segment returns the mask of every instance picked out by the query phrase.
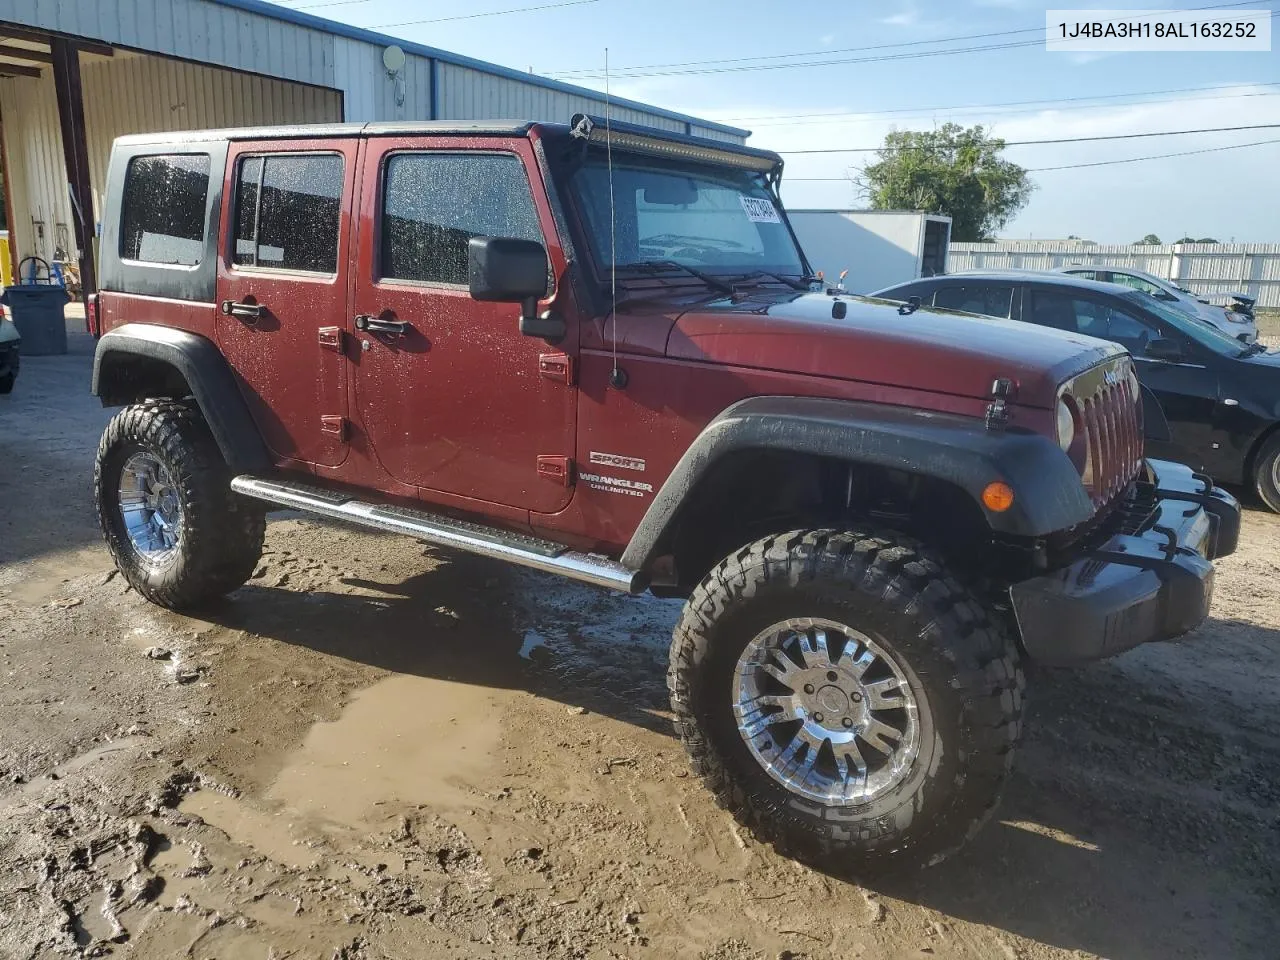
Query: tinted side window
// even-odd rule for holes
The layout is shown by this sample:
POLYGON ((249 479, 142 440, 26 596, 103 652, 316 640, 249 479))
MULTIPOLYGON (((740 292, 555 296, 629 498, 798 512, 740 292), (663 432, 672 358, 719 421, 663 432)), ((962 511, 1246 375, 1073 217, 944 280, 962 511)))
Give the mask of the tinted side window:
POLYGON ((237 179, 233 260, 234 264, 330 274, 336 273, 343 184, 343 157, 329 154, 247 157, 241 161, 237 179))
POLYGON ((1110 278, 1112 282, 1139 290, 1149 294, 1154 294, 1162 292, 1156 285, 1142 278, 1122 273, 1113 272, 1110 278))
POLYGON ((510 154, 401 154, 390 157, 386 165, 380 246, 381 276, 385 278, 463 285, 468 282, 467 248, 470 238, 477 236, 509 237, 544 242, 523 163, 510 154))
POLYGON ((1013 296, 1013 285, 985 285, 969 284, 939 287, 935 296, 934 305, 940 307, 1000 318, 1009 318, 1013 296))
POLYGON ((122 201, 121 255, 123 259, 173 265, 194 266, 201 261, 204 247, 206 206, 210 182, 210 158, 206 155, 157 155, 134 157, 127 168, 122 201))
POLYGON ((1099 279, 1104 279, 1104 277, 1099 276, 1095 270, 1067 270, 1069 271, 1063 271, 1069 275, 1078 277, 1084 279, 1092 280, 1099 279))
POLYGON ((1123 309, 1100 301, 1074 297, 1065 292, 1033 289, 1030 293, 1030 309, 1027 319, 1039 324, 1080 333, 1120 343, 1136 355, 1142 353, 1149 341, 1160 335, 1135 315, 1123 309))

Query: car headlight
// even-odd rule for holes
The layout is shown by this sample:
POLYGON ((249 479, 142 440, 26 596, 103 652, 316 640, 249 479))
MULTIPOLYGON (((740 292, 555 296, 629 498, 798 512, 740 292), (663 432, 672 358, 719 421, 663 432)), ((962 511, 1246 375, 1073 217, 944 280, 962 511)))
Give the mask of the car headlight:
POLYGON ((1060 398, 1057 407, 1057 438, 1061 448, 1064 452, 1069 450, 1075 441, 1075 415, 1065 398, 1060 398))

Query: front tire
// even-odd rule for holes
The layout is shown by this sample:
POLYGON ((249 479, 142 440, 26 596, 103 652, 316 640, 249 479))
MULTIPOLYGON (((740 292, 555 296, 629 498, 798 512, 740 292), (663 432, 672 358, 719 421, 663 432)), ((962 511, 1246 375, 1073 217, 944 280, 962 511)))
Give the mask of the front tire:
POLYGON ((935 863, 962 845, 995 809, 1021 730, 1023 678, 1015 648, 974 597, 917 544, 898 536, 816 529, 767 537, 736 552, 711 572, 691 595, 674 635, 668 676, 676 727, 696 770, 724 808, 781 852, 845 872, 870 872, 935 863))
POLYGON ((183 402, 151 400, 122 409, 109 423, 100 442, 95 467, 95 506, 106 544, 125 580, 148 600, 171 609, 189 608, 222 596, 241 586, 250 576, 261 556, 265 530, 265 511, 230 492, 230 473, 199 411, 183 402))

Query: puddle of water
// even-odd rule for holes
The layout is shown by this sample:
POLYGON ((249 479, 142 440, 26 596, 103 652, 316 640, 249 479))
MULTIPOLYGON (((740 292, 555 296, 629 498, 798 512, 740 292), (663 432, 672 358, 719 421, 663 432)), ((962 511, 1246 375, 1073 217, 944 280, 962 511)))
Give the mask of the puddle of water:
POLYGON ((352 826, 386 818, 400 808, 422 804, 440 808, 471 807, 486 782, 497 777, 491 754, 500 737, 501 692, 434 678, 400 675, 389 678, 361 692, 334 722, 316 724, 273 783, 266 796, 301 814, 352 826))
MULTIPOLYGON (((287 812, 279 811, 272 813, 253 809, 241 800, 211 791, 202 790, 189 795, 181 803, 179 808, 182 812, 196 815, 237 842, 247 845, 258 853, 286 866, 302 869, 312 868, 320 858, 319 853, 302 843, 287 812)), ((176 848, 168 854, 168 858, 185 867, 190 859, 190 850, 176 848)))
POLYGON ((0 578, 0 583, 14 600, 24 604, 39 605, 67 596, 68 582, 91 574, 105 574, 113 567, 110 558, 101 548, 95 547, 44 556, 34 563, 13 565, 8 575, 0 578))
POLYGON ((518 653, 520 657, 526 660, 532 660, 532 655, 535 650, 539 648, 546 647, 548 642, 547 638, 533 630, 527 630, 524 636, 522 645, 518 653))

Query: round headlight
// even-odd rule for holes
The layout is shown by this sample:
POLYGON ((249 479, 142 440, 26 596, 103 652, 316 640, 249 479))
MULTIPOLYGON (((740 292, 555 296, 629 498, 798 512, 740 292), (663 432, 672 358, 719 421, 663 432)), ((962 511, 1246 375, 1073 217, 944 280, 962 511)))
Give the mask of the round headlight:
POLYGON ((1075 417, 1066 399, 1060 398, 1057 407, 1057 438, 1062 450, 1067 452, 1071 447, 1075 438, 1075 417))

